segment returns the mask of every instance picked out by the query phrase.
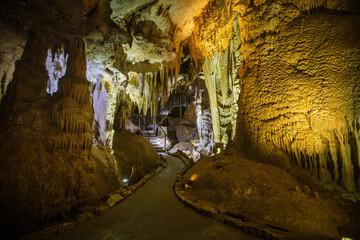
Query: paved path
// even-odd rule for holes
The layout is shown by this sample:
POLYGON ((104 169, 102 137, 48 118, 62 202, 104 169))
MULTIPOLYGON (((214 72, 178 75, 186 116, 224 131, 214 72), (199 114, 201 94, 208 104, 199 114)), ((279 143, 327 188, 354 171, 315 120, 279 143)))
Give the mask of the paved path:
POLYGON ((101 216, 95 218, 71 230, 60 235, 56 239, 85 239, 108 240, 135 240, 139 239, 170 240, 193 240, 191 239, 202 240, 219 239, 223 240, 240 239, 246 240, 259 239, 254 237, 202 215, 187 207, 176 198, 172 188, 178 173, 183 168, 183 163, 177 158, 165 154, 168 163, 167 167, 159 174, 149 181, 132 195, 101 216))

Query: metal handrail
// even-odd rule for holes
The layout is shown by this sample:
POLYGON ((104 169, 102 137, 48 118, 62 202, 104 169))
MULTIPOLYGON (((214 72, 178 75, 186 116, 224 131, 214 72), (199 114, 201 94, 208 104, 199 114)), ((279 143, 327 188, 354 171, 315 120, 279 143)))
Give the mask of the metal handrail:
MULTIPOLYGON (((168 103, 169 103, 169 109, 167 114, 162 117, 160 121, 156 121, 156 117, 155 120, 155 126, 152 127, 158 128, 155 130, 154 128, 155 135, 157 132, 157 137, 158 135, 158 131, 156 130, 159 129, 164 133, 165 137, 164 146, 164 150, 166 150, 166 139, 168 136, 168 135, 161 126, 162 123, 168 118, 168 114, 174 109, 175 105, 175 95, 173 101, 170 100, 168 103)), ((148 129, 146 129, 145 119, 150 115, 148 113, 147 115, 143 117, 144 121, 144 127, 143 131, 148 133, 148 138, 150 141, 150 134, 148 129)), ((182 96, 184 95, 176 95, 178 101, 180 96, 180 100, 178 106, 183 106, 181 102, 182 102, 182 96)), ((139 128, 141 132, 141 125, 140 116, 139 118, 139 128)), ((185 94, 185 106, 187 102, 186 96, 185 94)), ((143 136, 144 138, 144 133, 143 136)))
POLYGON ((168 136, 166 132, 164 131, 160 125, 158 125, 158 126, 163 133, 164 133, 165 137, 164 140, 165 138, 164 143, 164 149, 166 152, 166 139, 168 136))
POLYGON ((150 142, 150 134, 148 128, 147 130, 145 126, 145 130, 148 134, 148 139, 150 142))

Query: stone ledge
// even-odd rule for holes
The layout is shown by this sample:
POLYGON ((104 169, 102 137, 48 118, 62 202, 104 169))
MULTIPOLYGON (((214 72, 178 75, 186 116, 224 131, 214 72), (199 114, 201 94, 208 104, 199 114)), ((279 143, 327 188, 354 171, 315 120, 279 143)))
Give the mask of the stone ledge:
POLYGON ((193 164, 181 153, 171 154, 177 157, 184 162, 185 166, 180 172, 176 179, 173 189, 177 198, 187 206, 196 211, 206 216, 213 218, 213 219, 228 225, 239 229, 249 234, 266 239, 277 240, 286 239, 284 232, 274 227, 266 225, 260 223, 247 218, 243 216, 236 216, 232 214, 226 212, 222 212, 218 209, 214 207, 204 205, 198 202, 192 201, 186 197, 184 193, 185 189, 183 180, 183 176, 187 171, 193 164))
POLYGON ((64 222, 52 225, 41 230, 28 234, 21 238, 23 240, 44 240, 51 239, 60 234, 66 231, 68 231, 90 220, 96 216, 100 216, 120 202, 124 200, 142 186, 153 177, 162 171, 167 165, 166 159, 160 155, 161 164, 151 173, 146 174, 142 179, 135 184, 130 187, 126 186, 123 188, 118 190, 111 194, 108 199, 104 204, 85 212, 76 215, 75 219, 71 221, 64 222))

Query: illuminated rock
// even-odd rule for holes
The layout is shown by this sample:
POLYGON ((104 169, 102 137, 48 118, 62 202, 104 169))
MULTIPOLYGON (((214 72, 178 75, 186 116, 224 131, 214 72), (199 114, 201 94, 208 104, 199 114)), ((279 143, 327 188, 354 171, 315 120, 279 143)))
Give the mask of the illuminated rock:
MULTIPOLYGON (((348 191, 359 191, 359 152, 358 130, 360 86, 359 80, 359 35, 355 35, 354 17, 342 15, 336 17, 317 11, 323 3, 325 8, 331 6, 319 0, 318 6, 298 3, 283 5, 267 1, 251 14, 246 14, 253 7, 245 5, 239 17, 241 48, 245 61, 239 70, 242 81, 239 108, 237 143, 242 145, 244 151, 254 159, 270 162, 279 165, 288 161, 307 169, 321 180, 327 181, 329 173, 335 181, 348 191), (288 160, 276 148, 288 154, 288 160)), ((337 12, 345 8, 351 11, 352 2, 348 4, 331 5, 337 12)))
POLYGON ((68 48, 69 50, 69 55, 66 75, 59 80, 59 91, 54 95, 55 99, 52 111, 52 121, 65 133, 55 137, 52 139, 54 148, 78 148, 80 149, 89 150, 92 144, 92 139, 93 110, 90 101, 89 83, 86 78, 86 68, 85 47, 84 42, 80 39, 75 39, 70 41, 68 48))
POLYGON ((237 75, 237 71, 243 59, 240 50, 239 28, 237 15, 235 14, 232 25, 233 32, 230 38, 229 37, 228 47, 223 54, 215 52, 211 58, 205 59, 203 67, 205 78, 206 87, 209 94, 212 119, 212 123, 214 134, 214 141, 217 143, 222 143, 226 146, 229 140, 233 139, 236 131, 236 123, 238 108, 237 102, 240 91, 239 75, 237 75))
POLYGON ((59 79, 65 75, 66 70, 67 56, 65 56, 63 47, 59 49, 54 50, 56 51, 49 50, 48 52, 48 56, 46 60, 46 68, 48 72, 49 78, 47 89, 47 92, 51 94, 55 93, 58 89, 58 83, 59 79))
MULTIPOLYGON (((360 130, 359 13, 359 1, 321 0, 285 0, 281 1, 259 0, 237 0, 129 1, 125 0, 57 1, 34 0, 30 1, 4 1, 0 4, 5 28, 1 30, 0 43, 1 113, 0 184, 2 188, 1 204, 4 215, 1 221, 20 224, 22 229, 32 229, 65 218, 82 205, 88 206, 97 203, 120 185, 124 178, 134 183, 157 165, 156 152, 139 136, 127 138, 125 129, 135 132, 138 127, 129 119, 148 115, 155 125, 160 105, 163 111, 172 93, 194 85, 196 81, 205 82, 206 88, 200 86, 196 91, 204 91, 209 99, 207 107, 197 92, 183 119, 170 122, 169 130, 175 130, 180 141, 200 140, 196 153, 190 144, 184 144, 196 160, 202 155, 223 152, 212 159, 229 156, 229 161, 237 161, 239 156, 252 160, 247 165, 261 168, 264 182, 268 182, 263 162, 285 169, 295 176, 305 170, 326 186, 340 185, 335 191, 359 192, 360 183, 360 130), (148 161, 140 153, 142 149, 131 145, 139 143, 147 150, 148 161), (26 36, 30 37, 19 62, 26 36), (60 76, 59 89, 55 92, 56 81, 60 76), (114 137, 115 131, 123 133, 121 137, 114 137), (119 142, 123 149, 116 149, 119 142)), ((242 183, 230 180, 214 186, 218 170, 228 172, 225 165, 213 162, 206 173, 212 177, 207 184, 197 182, 206 189, 210 185, 215 192, 229 197, 226 201, 237 204, 252 194, 250 189, 240 189, 242 183)), ((245 165, 241 172, 236 170, 235 175, 247 176, 245 165)), ((294 183, 295 194, 302 193, 294 183)), ((304 182, 314 180, 306 175, 304 182)), ((152 125, 147 118, 146 125, 152 125)), ((274 216, 263 216, 270 219, 274 216)))
POLYGON ((20 33, 13 30, 3 24, 0 24, 1 29, 0 38, 0 101, 1 103, 2 96, 6 93, 7 87, 11 80, 12 80, 15 69, 15 61, 20 60, 26 40, 20 33))

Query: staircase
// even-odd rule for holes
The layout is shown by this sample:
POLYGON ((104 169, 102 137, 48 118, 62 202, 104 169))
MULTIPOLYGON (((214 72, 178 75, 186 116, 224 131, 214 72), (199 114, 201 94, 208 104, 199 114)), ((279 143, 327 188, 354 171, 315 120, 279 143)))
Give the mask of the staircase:
POLYGON ((153 129, 148 129, 146 130, 142 130, 141 132, 142 136, 149 140, 154 147, 158 154, 159 153, 165 153, 165 150, 162 144, 160 144, 160 141, 153 129))
MULTIPOLYGON (((149 140, 152 144, 158 153, 165 153, 165 150, 163 144, 161 144, 159 139, 157 135, 156 129, 160 129, 157 131, 160 131, 162 123, 167 119, 169 113, 173 112, 174 113, 182 118, 182 107, 187 107, 187 102, 191 101, 191 95, 190 100, 188 95, 182 95, 178 94, 180 95, 175 95, 171 98, 168 101, 165 105, 164 108, 160 107, 156 116, 155 122, 155 126, 151 127, 147 126, 146 121, 150 116, 149 114, 145 116, 139 116, 139 123, 140 135, 149 140)), ((166 146, 166 139, 164 144, 166 146)), ((163 133, 167 136, 165 132, 163 133)))

